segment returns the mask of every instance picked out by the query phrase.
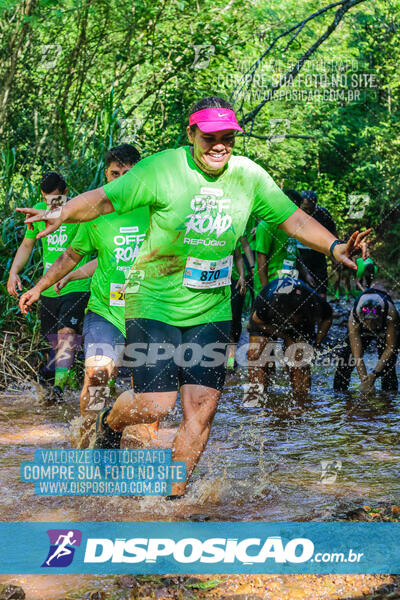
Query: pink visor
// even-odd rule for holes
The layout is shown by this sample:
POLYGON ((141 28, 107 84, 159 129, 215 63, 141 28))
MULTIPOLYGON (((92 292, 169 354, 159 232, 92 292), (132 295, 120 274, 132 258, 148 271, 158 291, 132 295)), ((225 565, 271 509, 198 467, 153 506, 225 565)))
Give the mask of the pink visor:
POLYGON ((193 125, 196 124, 202 132, 209 133, 229 129, 237 130, 243 132, 243 130, 238 123, 234 111, 230 109, 216 108, 201 109, 189 116, 189 125, 193 125))

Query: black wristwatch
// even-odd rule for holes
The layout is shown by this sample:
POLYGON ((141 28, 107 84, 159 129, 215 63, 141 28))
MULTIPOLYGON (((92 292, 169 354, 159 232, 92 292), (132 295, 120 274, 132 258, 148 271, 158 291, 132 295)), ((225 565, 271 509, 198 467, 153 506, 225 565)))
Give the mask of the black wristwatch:
POLYGON ((334 255, 333 252, 335 247, 340 244, 347 244, 347 242, 337 239, 331 244, 330 249, 330 254, 334 259, 334 255))

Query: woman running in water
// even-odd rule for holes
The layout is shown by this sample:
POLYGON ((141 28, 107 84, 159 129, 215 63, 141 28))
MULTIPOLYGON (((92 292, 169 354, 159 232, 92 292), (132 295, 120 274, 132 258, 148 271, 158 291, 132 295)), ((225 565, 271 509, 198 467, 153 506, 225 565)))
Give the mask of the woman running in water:
MULTIPOLYGON (((64 222, 88 221, 114 211, 126 213, 140 206, 150 206, 150 226, 126 285, 126 329, 128 350, 130 343, 133 362, 134 393, 126 392, 119 397, 114 406, 99 413, 97 428, 97 446, 119 448, 124 429, 138 424, 151 423, 164 417, 174 406, 180 389, 183 417, 173 442, 173 460, 186 462, 187 481, 173 484, 171 500, 184 494, 187 482, 206 445, 225 379, 226 348, 229 343, 231 314, 230 289, 233 252, 251 214, 277 225, 289 235, 351 267, 357 267, 349 256, 361 247, 368 232, 356 233, 346 242, 340 241, 315 220, 298 208, 282 191, 263 168, 246 157, 232 155, 236 131, 242 131, 230 104, 220 97, 209 97, 199 101, 190 112, 187 134, 190 145, 157 153, 141 161, 122 177, 104 186, 77 196, 66 204, 59 215, 31 209, 18 209, 30 215, 26 222, 47 221, 47 227, 39 236, 48 235, 64 222)), ((20 306, 24 312, 31 302, 22 296, 20 306)))

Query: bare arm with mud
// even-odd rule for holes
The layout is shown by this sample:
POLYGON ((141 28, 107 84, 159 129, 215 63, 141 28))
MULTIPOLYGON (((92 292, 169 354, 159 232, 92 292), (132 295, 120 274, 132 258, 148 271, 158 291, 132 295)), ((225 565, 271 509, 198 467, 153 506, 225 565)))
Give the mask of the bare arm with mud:
POLYGON ((356 368, 361 382, 367 378, 367 372, 365 364, 362 358, 363 356, 363 352, 360 333, 360 328, 355 319, 354 318, 353 310, 352 310, 349 317, 348 325, 348 329, 350 344, 354 360, 356 364, 356 368))
MULTIPOLYGON (((330 247, 337 238, 312 217, 300 209, 298 209, 283 222, 279 224, 279 228, 290 236, 295 238, 307 246, 330 257, 330 247)), ((355 270, 358 268, 355 262, 350 258, 353 254, 362 252, 364 258, 367 246, 363 239, 372 231, 369 229, 361 233, 355 231, 346 243, 336 245, 333 251, 334 259, 355 270)))
POLYGON ((387 319, 388 323, 387 327, 385 343, 385 349, 378 361, 374 369, 377 373, 376 377, 381 373, 385 366, 387 362, 391 357, 396 349, 397 345, 398 313, 393 305, 389 305, 387 319))
POLYGON ((60 293, 61 289, 63 289, 67 283, 78 280, 85 279, 92 277, 97 268, 98 264, 97 258, 83 265, 79 269, 72 270, 63 277, 59 281, 54 284, 54 288, 58 295, 60 293))
POLYGON ((28 261, 33 249, 36 239, 24 238, 21 243, 17 251, 10 269, 7 285, 7 289, 8 293, 18 299, 18 293, 17 289, 22 292, 22 283, 19 274, 23 269, 28 261))
POLYGON ((242 254, 239 245, 234 252, 234 259, 237 270, 239 274, 239 279, 236 285, 236 289, 240 289, 240 294, 245 296, 246 292, 245 275, 244 262, 242 254))
POLYGON ((30 208, 17 208, 16 210, 27 215, 25 221, 28 225, 37 221, 46 221, 46 228, 38 234, 37 238, 44 237, 58 229, 64 223, 74 223, 90 221, 104 214, 108 214, 114 212, 114 208, 104 191, 104 186, 93 190, 85 192, 68 201, 62 208, 58 208, 54 210, 41 210, 30 208))
POLYGON ((37 283, 33 288, 21 296, 19 304, 22 314, 27 314, 30 306, 39 299, 41 293, 53 285, 63 277, 77 265, 83 257, 78 254, 69 247, 51 266, 49 269, 37 283))

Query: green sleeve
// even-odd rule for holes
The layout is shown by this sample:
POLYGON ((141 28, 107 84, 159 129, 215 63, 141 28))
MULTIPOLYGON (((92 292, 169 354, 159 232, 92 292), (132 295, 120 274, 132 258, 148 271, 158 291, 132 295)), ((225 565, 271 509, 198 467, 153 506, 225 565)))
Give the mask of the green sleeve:
POLYGON ((270 251, 273 238, 273 231, 274 227, 264 221, 260 221, 257 227, 256 232, 256 251, 268 255, 270 251))
POLYGON ((78 228, 76 234, 73 239, 71 243, 71 249, 82 256, 88 254, 92 253, 95 249, 93 243, 91 232, 91 221, 86 223, 81 223, 78 228))
POLYGON ((37 235, 39 232, 37 224, 37 222, 34 222, 33 225, 33 229, 30 229, 26 228, 24 238, 29 239, 35 239, 37 235))
POLYGON ((158 162, 156 154, 141 161, 132 167, 127 173, 104 186, 104 190, 106 195, 113 205, 116 212, 121 213, 129 212, 137 207, 153 205, 157 205, 157 196, 156 192, 157 186, 157 170, 154 164, 158 162))
POLYGON ((278 225, 284 221, 296 211, 297 207, 277 185, 267 172, 263 168, 258 167, 257 179, 255 187, 255 194, 252 212, 257 216, 267 222, 278 225))
MULTIPOLYGON (((39 232, 39 222, 34 222, 33 225, 33 229, 30 229, 26 228, 24 238, 29 239, 35 239, 39 232)), ((46 208, 46 204, 43 202, 38 202, 32 207, 35 209, 41 209, 46 208)))

